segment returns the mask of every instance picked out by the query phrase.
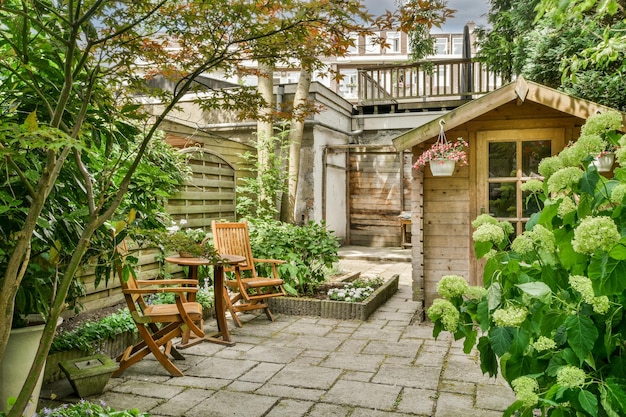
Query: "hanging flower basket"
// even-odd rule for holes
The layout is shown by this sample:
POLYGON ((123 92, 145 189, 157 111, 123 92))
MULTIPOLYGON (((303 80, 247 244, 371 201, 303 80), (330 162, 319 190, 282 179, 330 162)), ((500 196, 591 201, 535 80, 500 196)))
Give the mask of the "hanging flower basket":
POLYGON ((445 159, 434 159, 428 162, 433 176, 451 176, 454 172, 456 164, 454 160, 449 159, 445 159))
POLYGON ((466 150, 468 143, 459 137, 456 142, 449 142, 446 138, 443 127, 444 121, 440 120, 440 132, 437 140, 429 149, 422 153, 415 163, 414 168, 419 169, 424 167, 429 164, 433 176, 451 176, 454 172, 456 164, 460 166, 467 165, 467 155, 466 150))
POLYGON ((609 172, 613 166, 615 153, 609 152, 603 152, 603 153, 595 157, 591 163, 597 167, 598 172, 609 172))

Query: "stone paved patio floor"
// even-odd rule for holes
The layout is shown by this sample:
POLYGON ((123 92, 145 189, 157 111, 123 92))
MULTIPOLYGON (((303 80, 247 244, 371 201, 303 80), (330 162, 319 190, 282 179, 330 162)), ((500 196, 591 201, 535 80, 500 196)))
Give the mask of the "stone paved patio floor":
MULTIPOLYGON (((514 394, 503 379, 488 378, 481 373, 477 355, 463 355, 462 344, 445 335, 436 340, 432 339, 432 327, 429 323, 410 324, 418 304, 411 299, 411 279, 410 262, 405 259, 355 257, 341 260, 342 269, 377 275, 400 274, 400 286, 397 293, 364 322, 278 315, 275 322, 268 321, 264 315, 245 315, 243 328, 229 327, 236 346, 226 347, 204 342, 182 351, 187 360, 177 362, 185 376, 173 379, 151 355, 109 382, 103 394, 87 398, 92 401, 102 401, 116 409, 138 408, 154 417, 186 416, 191 417, 226 416, 257 417, 318 417, 327 416, 374 417, 427 416, 440 417, 496 417, 514 401, 514 394)), ((65 401, 78 401, 66 380, 43 387, 40 405, 53 406, 65 401)), ((207 322, 207 331, 214 330, 215 322, 207 322)))

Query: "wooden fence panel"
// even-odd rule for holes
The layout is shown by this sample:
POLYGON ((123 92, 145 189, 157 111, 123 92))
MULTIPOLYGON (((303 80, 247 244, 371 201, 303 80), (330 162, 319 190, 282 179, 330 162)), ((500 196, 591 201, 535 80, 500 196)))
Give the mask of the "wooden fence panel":
MULTIPOLYGON (((189 163, 193 172, 192 178, 181 188, 180 192, 171 198, 166 205, 166 209, 177 222, 184 218, 187 222, 186 227, 203 228, 209 233, 211 221, 224 219, 235 220, 235 170, 232 165, 214 153, 204 150, 200 152, 191 152, 189 163)), ((86 266, 83 271, 81 278, 85 286, 86 294, 80 301, 86 312, 120 304, 123 300, 117 277, 106 282, 101 282, 96 288, 93 268, 86 266)), ((159 274, 159 266, 155 260, 156 250, 143 250, 134 255, 140 259, 136 270, 141 279, 153 279, 159 274)), ((182 268, 175 265, 168 265, 168 271, 172 273, 180 273, 182 268)))

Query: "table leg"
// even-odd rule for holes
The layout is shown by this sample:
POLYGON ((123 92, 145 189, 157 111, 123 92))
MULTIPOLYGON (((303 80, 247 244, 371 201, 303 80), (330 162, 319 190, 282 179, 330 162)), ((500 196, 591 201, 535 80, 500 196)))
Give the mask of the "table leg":
POLYGON ((205 336, 205 340, 215 343, 231 346, 235 345, 235 342, 231 341, 230 335, 227 324, 225 314, 225 303, 222 295, 224 291, 224 269, 222 264, 216 264, 214 267, 214 298, 215 310, 218 332, 209 336, 205 336))

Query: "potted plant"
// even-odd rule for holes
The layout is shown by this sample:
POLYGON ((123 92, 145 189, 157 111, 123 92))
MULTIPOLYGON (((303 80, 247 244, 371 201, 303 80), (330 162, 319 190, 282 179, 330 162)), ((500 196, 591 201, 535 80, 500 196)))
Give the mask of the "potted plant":
POLYGON ((174 221, 167 227, 159 229, 139 230, 133 233, 133 238, 139 242, 141 246, 153 244, 159 248, 163 253, 172 252, 178 252, 181 257, 206 257, 210 258, 214 257, 216 253, 214 248, 209 239, 210 235, 202 228, 192 228, 184 227, 187 223, 186 219, 181 219, 178 224, 174 221))
POLYGON ((428 163, 433 176, 452 176, 457 163, 461 166, 467 165, 467 154, 466 150, 469 145, 463 138, 458 138, 456 142, 449 142, 446 138, 443 129, 443 119, 440 123, 441 129, 437 140, 429 149, 422 153, 413 166, 416 169, 424 168, 428 163))
POLYGON ((622 135, 619 131, 622 124, 622 117, 620 113, 616 111, 609 111, 590 116, 581 129, 581 136, 578 142, 584 145, 589 154, 592 159, 591 163, 596 167, 599 172, 609 172, 612 168, 614 163, 615 153, 619 146, 618 141, 622 135))

